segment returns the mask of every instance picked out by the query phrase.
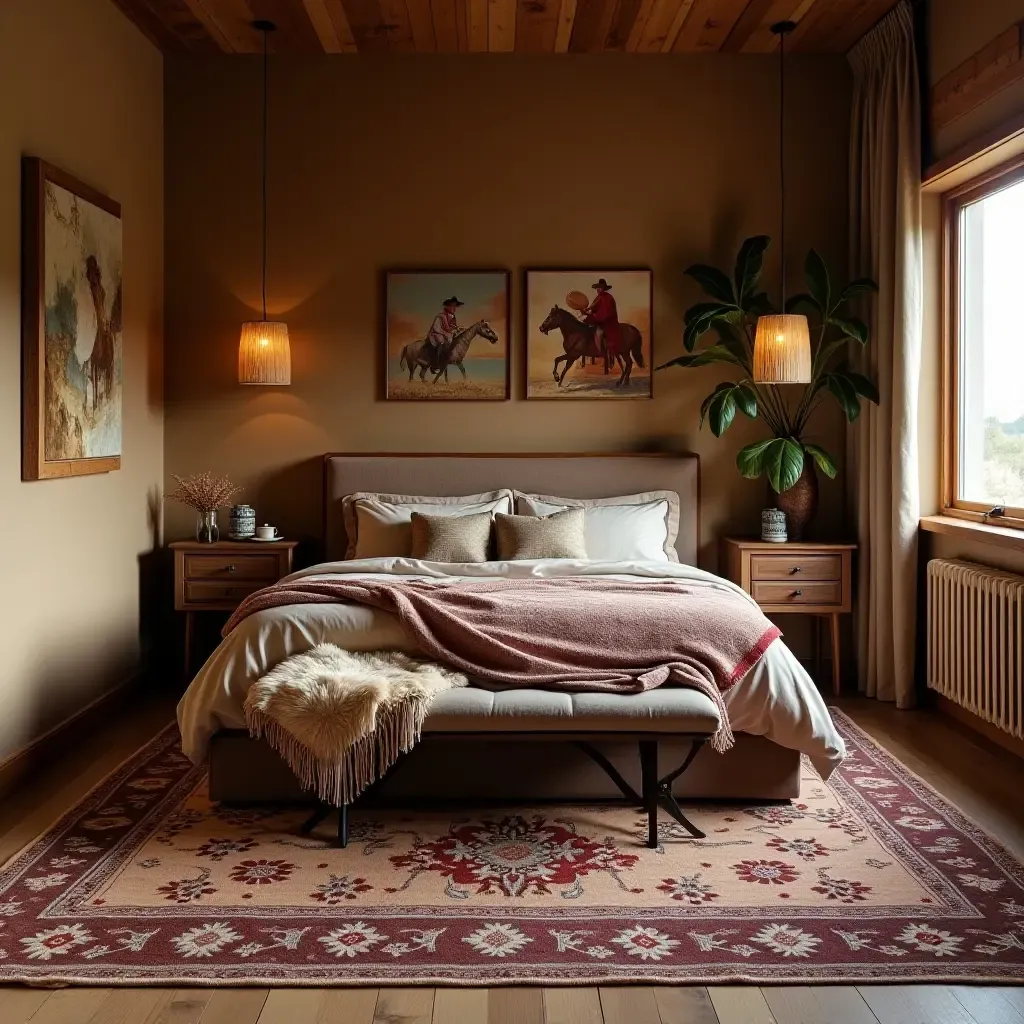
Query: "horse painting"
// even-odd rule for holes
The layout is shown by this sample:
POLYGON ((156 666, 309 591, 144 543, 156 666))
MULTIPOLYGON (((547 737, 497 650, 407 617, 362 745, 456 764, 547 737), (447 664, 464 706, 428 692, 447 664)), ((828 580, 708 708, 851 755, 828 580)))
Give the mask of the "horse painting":
POLYGON ((494 345, 499 341, 498 336, 487 321, 480 320, 456 334, 451 343, 440 352, 435 352, 425 339, 409 343, 403 347, 400 356, 400 366, 408 369, 409 381, 413 381, 415 371, 419 368, 419 380, 424 381, 428 370, 434 373, 433 381, 435 385, 441 376, 448 382, 448 367, 453 364, 461 371, 463 381, 468 380, 464 362, 472 342, 478 335, 494 345))
MULTIPOLYGON (((555 358, 552 370, 553 378, 561 388, 566 375, 578 359, 582 366, 587 358, 603 358, 606 375, 609 371, 610 363, 607 346, 603 345, 599 348, 596 339, 596 328, 581 321, 569 311, 555 304, 538 329, 545 335, 554 330, 560 331, 562 335, 564 354, 555 358), (559 363, 564 363, 560 374, 559 363)), ((629 385, 634 362, 644 370, 643 339, 641 332, 631 324, 621 323, 620 328, 624 344, 622 350, 616 353, 615 358, 621 372, 615 387, 620 388, 629 385)))

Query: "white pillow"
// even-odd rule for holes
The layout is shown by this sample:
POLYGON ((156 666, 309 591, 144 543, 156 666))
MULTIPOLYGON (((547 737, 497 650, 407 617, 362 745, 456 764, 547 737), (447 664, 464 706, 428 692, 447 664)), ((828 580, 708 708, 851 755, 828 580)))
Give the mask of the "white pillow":
POLYGON ((679 525, 679 498, 674 492, 658 491, 634 495, 597 499, 578 499, 516 493, 516 508, 519 515, 546 516, 570 507, 582 507, 585 511, 585 538, 588 558, 605 561, 679 561, 674 547, 679 525))
POLYGON ((410 557, 412 549, 411 517, 413 511, 432 516, 454 516, 501 512, 512 513, 513 493, 507 489, 475 495, 452 497, 398 495, 362 492, 346 496, 343 500, 343 513, 348 543, 346 559, 397 556, 410 557))

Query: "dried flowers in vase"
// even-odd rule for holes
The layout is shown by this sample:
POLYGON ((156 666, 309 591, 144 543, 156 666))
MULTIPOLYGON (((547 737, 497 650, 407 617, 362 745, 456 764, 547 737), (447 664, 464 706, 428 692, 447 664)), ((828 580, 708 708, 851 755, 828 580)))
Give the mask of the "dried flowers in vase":
POLYGON ((215 477, 208 472, 183 477, 171 474, 178 487, 167 495, 168 499, 177 501, 195 510, 198 515, 196 539, 202 542, 212 543, 219 539, 219 530, 217 524, 217 509, 230 503, 233 497, 240 493, 241 489, 233 484, 225 477, 215 477))

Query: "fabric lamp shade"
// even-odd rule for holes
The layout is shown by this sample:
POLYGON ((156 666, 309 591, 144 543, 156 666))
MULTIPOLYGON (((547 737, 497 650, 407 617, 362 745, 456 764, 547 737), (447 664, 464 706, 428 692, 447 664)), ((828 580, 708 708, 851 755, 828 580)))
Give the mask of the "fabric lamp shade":
POLYGON ((753 355, 753 378, 755 382, 771 384, 794 383, 807 383, 811 382, 812 368, 810 334, 808 320, 803 315, 781 314, 761 316, 758 320, 753 355))
POLYGON ((288 328, 286 323, 270 321, 254 321, 242 323, 238 357, 238 379, 240 384, 267 385, 289 385, 291 381, 291 364, 288 328))

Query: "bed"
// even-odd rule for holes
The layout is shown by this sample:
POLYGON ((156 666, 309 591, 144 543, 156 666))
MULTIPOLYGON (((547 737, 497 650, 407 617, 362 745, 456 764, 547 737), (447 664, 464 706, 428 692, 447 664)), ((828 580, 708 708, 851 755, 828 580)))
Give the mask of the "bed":
MULTIPOLYGON (((340 575, 491 578, 517 573, 545 576, 597 575, 630 579, 689 579, 710 577, 695 567, 700 543, 700 470, 696 455, 659 454, 585 455, 398 455, 328 454, 324 459, 324 562, 295 574, 303 578, 340 575), (586 562, 443 564, 392 557, 350 560, 342 500, 356 491, 430 495, 472 494, 500 488, 583 499, 664 490, 680 496, 676 562, 586 562)), ((565 695, 521 690, 519 701, 472 687, 442 695, 426 720, 423 741, 375 788, 374 797, 407 801, 428 798, 526 800, 601 799, 646 786, 637 760, 637 735, 655 735, 655 771, 667 771, 687 758, 707 709, 665 686, 644 695, 652 704, 596 717, 565 695), (564 738, 575 728, 577 742, 537 743, 538 739, 564 738)), ((299 605, 260 612, 243 621, 220 645, 190 685, 177 710, 186 754, 197 763, 209 758, 211 797, 223 801, 275 801, 301 798, 300 785, 274 750, 247 735, 241 706, 249 685, 285 658, 328 641, 350 650, 409 649, 394 617, 362 606, 299 605)), ((672 794, 689 799, 787 800, 799 796, 801 755, 806 755, 825 778, 844 757, 844 746, 812 681, 782 640, 776 640, 753 670, 726 693, 726 705, 738 741, 726 754, 700 749, 685 772, 669 782, 672 794)))

